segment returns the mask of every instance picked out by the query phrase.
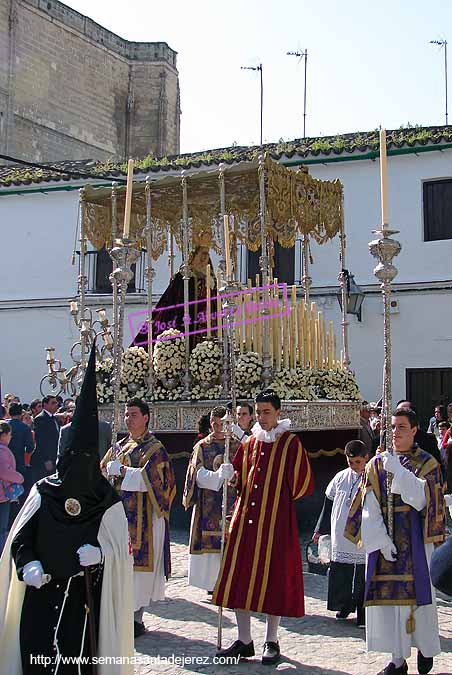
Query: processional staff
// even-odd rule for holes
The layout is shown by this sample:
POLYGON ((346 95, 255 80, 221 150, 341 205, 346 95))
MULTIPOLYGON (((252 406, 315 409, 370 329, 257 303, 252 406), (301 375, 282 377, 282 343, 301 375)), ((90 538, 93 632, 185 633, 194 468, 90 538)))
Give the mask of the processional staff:
MULTIPOLYGON (((122 238, 113 240, 112 248, 109 252, 113 262, 113 270, 110 276, 113 290, 113 324, 114 328, 113 341, 114 404, 112 431, 112 460, 116 459, 116 445, 120 424, 119 418, 120 414, 120 393, 123 344, 124 316, 126 295, 128 283, 133 278, 132 266, 141 254, 130 237, 130 225, 132 205, 133 185, 133 170, 134 164, 133 160, 129 159, 128 166, 127 185, 125 202, 124 225, 122 238)), ((112 233, 116 232, 116 223, 112 222, 112 233)))
MULTIPOLYGON (((225 352, 228 356, 230 381, 229 386, 231 397, 231 410, 228 410, 224 419, 225 439, 225 445, 223 463, 230 463, 230 444, 232 433, 232 427, 237 404, 235 380, 235 341, 234 318, 236 309, 235 296, 238 290, 237 285, 233 277, 229 244, 229 226, 233 219, 225 215, 223 221, 224 231, 226 274, 226 282, 224 287, 217 290, 223 294, 222 306, 225 314, 225 324, 223 334, 226 347, 225 352)), ((225 543, 228 511, 228 483, 226 479, 223 484, 222 506, 221 553, 222 558, 225 543)), ((222 642, 222 628, 223 608, 219 605, 218 618, 217 648, 221 650, 222 642)))
MULTIPOLYGON (((372 232, 380 237, 368 243, 370 252, 379 262, 374 269, 374 274, 381 283, 383 302, 383 309, 384 327, 383 334, 384 350, 383 383, 380 447, 384 448, 393 454, 391 421, 392 407, 391 371, 391 330, 390 307, 391 283, 397 275, 397 269, 392 263, 393 258, 401 252, 401 246, 399 242, 390 237, 399 232, 388 228, 386 139, 386 130, 380 130, 380 168, 381 190, 381 207, 382 225, 380 230, 372 232)), ((393 517, 393 496, 391 492, 392 474, 387 473, 388 522, 388 536, 393 537, 394 522, 393 517)))

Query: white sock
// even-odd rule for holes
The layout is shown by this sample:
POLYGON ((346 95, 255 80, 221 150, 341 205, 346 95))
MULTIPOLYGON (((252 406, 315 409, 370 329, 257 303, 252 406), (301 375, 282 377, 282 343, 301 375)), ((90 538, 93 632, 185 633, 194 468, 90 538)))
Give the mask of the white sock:
POLYGON ((252 641, 250 627, 250 623, 251 615, 249 611, 241 609, 236 609, 235 611, 238 629, 238 639, 244 643, 244 644, 248 644, 252 641))
POLYGON ((400 668, 403 664, 405 661, 405 659, 403 658, 395 657, 393 653, 391 661, 395 664, 393 665, 397 668, 400 668))
POLYGON ((267 615, 266 626, 266 633, 265 642, 278 642, 277 634, 280 621, 281 617, 274 615, 267 615))
POLYGON ((143 615, 144 608, 140 608, 140 609, 134 612, 134 621, 138 623, 142 623, 143 615))

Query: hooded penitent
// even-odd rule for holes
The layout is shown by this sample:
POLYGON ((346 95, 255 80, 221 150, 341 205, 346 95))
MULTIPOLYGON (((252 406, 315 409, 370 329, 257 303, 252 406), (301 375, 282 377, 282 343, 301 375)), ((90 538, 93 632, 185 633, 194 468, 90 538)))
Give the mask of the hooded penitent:
POLYGON ((119 497, 100 471, 98 448, 98 417, 96 387, 95 356, 95 345, 93 345, 84 379, 72 421, 68 448, 57 460, 56 473, 41 480, 37 485, 42 501, 37 544, 38 553, 44 569, 57 578, 65 578, 78 573, 81 569, 76 551, 81 545, 88 543, 97 545, 97 538, 100 522, 106 510, 119 501, 119 497), (55 556, 55 546, 59 548, 55 556))

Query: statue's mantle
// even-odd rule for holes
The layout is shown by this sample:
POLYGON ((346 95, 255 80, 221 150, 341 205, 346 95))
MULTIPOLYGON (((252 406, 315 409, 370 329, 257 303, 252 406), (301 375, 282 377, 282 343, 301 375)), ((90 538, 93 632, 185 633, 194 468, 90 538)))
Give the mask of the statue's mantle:
MULTIPOLYGON (((281 418, 289 417, 292 422, 291 430, 296 431, 310 430, 315 431, 355 429, 360 428, 360 404, 356 402, 320 400, 312 402, 291 400, 282 402, 282 411, 281 418)), ((225 404, 225 401, 213 400, 215 401, 193 401, 157 402, 150 405, 151 413, 150 428, 155 431, 179 433, 198 433, 198 419, 210 411, 214 406, 225 404)), ((99 410, 100 418, 108 421, 112 421, 113 411, 113 405, 100 405, 99 410)), ((123 427, 123 405, 121 411, 121 424, 123 427)))

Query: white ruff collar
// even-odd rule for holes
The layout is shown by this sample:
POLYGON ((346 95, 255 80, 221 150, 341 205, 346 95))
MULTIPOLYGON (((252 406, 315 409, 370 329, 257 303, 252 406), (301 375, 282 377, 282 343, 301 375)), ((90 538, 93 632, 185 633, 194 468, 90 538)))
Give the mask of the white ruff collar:
POLYGON ((274 442, 278 436, 285 432, 289 430, 291 423, 291 419, 285 418, 287 419, 279 420, 277 426, 273 428, 269 431, 263 429, 257 421, 252 429, 252 433, 255 438, 260 441, 267 442, 274 442))

